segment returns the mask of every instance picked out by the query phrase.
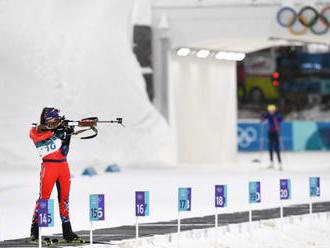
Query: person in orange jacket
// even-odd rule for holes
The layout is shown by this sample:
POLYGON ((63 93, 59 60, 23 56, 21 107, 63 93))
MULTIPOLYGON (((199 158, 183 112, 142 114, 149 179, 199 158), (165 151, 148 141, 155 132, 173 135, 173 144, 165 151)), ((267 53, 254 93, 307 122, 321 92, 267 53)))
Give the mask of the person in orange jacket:
POLYGON ((59 113, 58 109, 50 107, 45 107, 42 111, 39 125, 30 129, 30 137, 33 141, 37 149, 42 160, 40 176, 40 191, 33 215, 31 230, 31 240, 34 241, 38 240, 39 233, 38 220, 38 199, 49 200, 53 188, 55 183, 58 191, 59 210, 62 223, 63 239, 69 242, 79 239, 78 235, 73 232, 72 229, 69 214, 69 208, 70 174, 69 165, 67 161, 67 155, 69 150, 71 135, 75 133, 73 127, 66 127, 62 126, 64 119, 59 113))

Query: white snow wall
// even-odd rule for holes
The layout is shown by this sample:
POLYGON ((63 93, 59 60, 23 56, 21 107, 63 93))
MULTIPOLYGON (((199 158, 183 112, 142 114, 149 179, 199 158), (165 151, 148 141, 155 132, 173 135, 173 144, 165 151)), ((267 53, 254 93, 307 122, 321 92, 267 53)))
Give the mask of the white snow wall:
POLYGON ((232 61, 222 61, 211 58, 200 59, 192 56, 182 57, 176 55, 172 53, 170 59, 170 121, 171 125, 175 127, 177 140, 178 152, 178 161, 187 164, 191 163, 200 164, 206 163, 227 166, 236 162, 237 148, 237 112, 236 89, 236 62, 232 61))
POLYGON ((0 83, 1 87, 0 96, 0 167, 13 166, 38 166, 40 160, 32 143, 28 136, 31 123, 38 121, 43 106, 54 106, 60 108, 69 119, 77 119, 95 115, 104 120, 122 116, 127 127, 99 125, 99 136, 91 140, 73 139, 71 147, 70 160, 73 166, 104 165, 111 162, 122 164, 174 160, 173 139, 169 127, 160 115, 148 101, 140 68, 131 50, 131 12, 134 0, 36 0, 30 1, 22 0, 8 1, 2 0, 0 4, 0 83))

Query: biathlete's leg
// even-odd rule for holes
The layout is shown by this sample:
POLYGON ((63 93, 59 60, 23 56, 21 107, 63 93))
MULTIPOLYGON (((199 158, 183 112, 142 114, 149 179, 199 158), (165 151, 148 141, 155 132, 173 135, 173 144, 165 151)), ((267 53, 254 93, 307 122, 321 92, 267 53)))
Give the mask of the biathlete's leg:
POLYGON ((57 177, 57 172, 55 167, 48 164, 42 164, 40 175, 39 198, 37 199, 32 219, 31 232, 31 240, 37 240, 39 235, 38 220, 38 199, 47 200, 49 199, 55 182, 57 177))
POLYGON ((70 220, 69 215, 69 196, 71 180, 69 166, 68 168, 68 164, 62 164, 59 168, 60 171, 59 176, 56 182, 56 184, 58 192, 59 210, 62 222, 62 223, 71 221, 70 220))
POLYGON ((33 216, 33 222, 31 223, 38 223, 38 199, 47 200, 49 199, 54 185, 57 177, 56 167, 55 169, 53 166, 49 166, 49 164, 43 164, 41 169, 40 176, 40 181, 39 198, 37 199, 35 208, 33 216))
POLYGON ((62 222, 63 238, 69 242, 76 240, 80 240, 79 239, 78 235, 73 232, 72 229, 69 214, 69 198, 71 179, 69 167, 67 163, 66 164, 62 164, 62 165, 59 169, 61 170, 60 175, 56 183, 58 189, 59 197, 59 204, 60 214, 62 222))

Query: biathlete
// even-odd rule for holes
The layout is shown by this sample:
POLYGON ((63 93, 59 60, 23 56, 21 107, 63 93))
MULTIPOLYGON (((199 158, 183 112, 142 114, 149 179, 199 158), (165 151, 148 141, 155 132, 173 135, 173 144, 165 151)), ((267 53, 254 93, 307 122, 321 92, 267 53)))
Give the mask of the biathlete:
POLYGON ((69 126, 66 127, 62 126, 64 118, 59 114, 59 110, 54 108, 45 107, 42 111, 40 118, 40 124, 30 130, 30 137, 33 141, 42 159, 40 178, 40 191, 33 215, 31 230, 31 240, 34 241, 38 240, 39 233, 38 222, 38 199, 49 200, 54 185, 55 183, 58 191, 59 212, 62 223, 63 239, 68 242, 80 241, 80 238, 72 230, 69 214, 69 203, 70 181, 70 172, 67 157, 69 150, 71 135, 74 134, 74 128, 69 126))
POLYGON ((273 167, 274 169, 273 157, 273 153, 275 150, 277 157, 280 171, 281 169, 282 171, 282 164, 280 150, 280 125, 283 119, 282 118, 275 105, 268 105, 267 109, 267 113, 264 113, 261 118, 261 124, 268 123, 268 144, 270 159, 270 164, 268 168, 272 169, 273 167))

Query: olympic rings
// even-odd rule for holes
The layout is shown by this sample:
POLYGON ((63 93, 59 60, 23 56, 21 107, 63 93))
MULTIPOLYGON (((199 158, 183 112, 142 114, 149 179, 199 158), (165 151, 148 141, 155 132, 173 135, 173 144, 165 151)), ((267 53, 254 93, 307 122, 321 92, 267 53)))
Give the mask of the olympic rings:
POLYGON ((293 8, 289 7, 284 7, 280 9, 277 13, 277 21, 280 26, 288 28, 291 33, 295 35, 301 35, 306 33, 309 29, 313 34, 318 35, 322 35, 328 32, 330 25, 330 15, 328 18, 327 13, 330 13, 330 5, 324 8, 319 12, 314 8, 310 6, 305 6, 297 12, 293 8))

